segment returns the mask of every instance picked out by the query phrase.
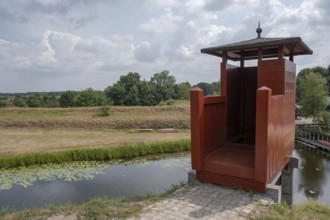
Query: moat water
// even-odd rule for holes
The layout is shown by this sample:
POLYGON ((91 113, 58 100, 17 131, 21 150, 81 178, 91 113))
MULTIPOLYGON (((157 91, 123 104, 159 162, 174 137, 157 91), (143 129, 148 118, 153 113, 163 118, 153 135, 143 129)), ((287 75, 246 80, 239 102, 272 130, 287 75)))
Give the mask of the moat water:
MULTIPOLYGON (((0 207, 13 208, 17 210, 34 207, 44 207, 50 204, 81 203, 96 197, 105 197, 114 198, 128 196, 142 196, 148 194, 158 194, 164 192, 173 185, 182 183, 187 181, 187 173, 191 170, 190 153, 182 153, 180 154, 165 155, 154 157, 149 157, 128 162, 124 161, 120 163, 112 164, 108 163, 86 162, 67 163, 58 165, 33 166, 28 168, 1 170, 0 177, 0 207)), ((299 158, 299 169, 294 169, 293 203, 304 203, 309 197, 322 202, 330 206, 330 162, 329 158, 323 157, 307 150, 298 148, 292 153, 299 158)))
POLYGON ((314 152, 309 151, 302 148, 298 148, 293 151, 293 156, 299 158, 299 169, 294 169, 293 180, 293 203, 298 204, 305 202, 308 198, 312 198, 326 204, 330 207, 330 157, 323 156, 314 152))

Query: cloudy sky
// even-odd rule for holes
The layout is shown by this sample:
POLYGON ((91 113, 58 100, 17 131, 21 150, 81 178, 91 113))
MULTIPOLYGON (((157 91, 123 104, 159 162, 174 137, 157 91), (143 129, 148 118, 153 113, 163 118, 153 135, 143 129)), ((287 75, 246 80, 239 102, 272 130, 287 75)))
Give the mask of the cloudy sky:
POLYGON ((201 48, 236 42, 257 37, 255 32, 259 19, 263 30, 262 37, 289 37, 300 36, 309 47, 314 51, 314 55, 296 57, 297 69, 319 65, 326 67, 330 64, 329 56, 330 52, 330 1, 325 0, 210 0, 67 0, 0 0, 0 92, 58 91, 65 90, 80 90, 89 87, 101 90, 117 81, 120 75, 124 75, 130 72, 137 72, 148 81, 153 74, 167 69, 179 82, 188 81, 193 84, 202 81, 211 82, 219 79, 219 58, 200 53, 201 48))

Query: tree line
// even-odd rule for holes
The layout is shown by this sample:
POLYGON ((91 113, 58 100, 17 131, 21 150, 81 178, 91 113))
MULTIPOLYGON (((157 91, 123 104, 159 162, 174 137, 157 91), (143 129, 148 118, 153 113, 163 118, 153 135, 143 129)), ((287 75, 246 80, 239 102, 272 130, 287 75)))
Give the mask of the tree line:
POLYGON ((317 119, 328 127, 330 126, 330 113, 325 110, 330 109, 328 105, 330 92, 330 64, 327 68, 318 66, 311 68, 302 69, 298 74, 296 84, 296 98, 297 102, 302 108, 302 116, 312 116, 315 123, 317 119))
MULTIPOLYGON (((211 83, 201 82, 193 86, 188 82, 176 83, 175 76, 170 75, 169 71, 161 71, 163 72, 155 73, 148 81, 141 78, 141 74, 134 72, 130 72, 125 75, 121 75, 118 81, 104 89, 104 91, 98 91, 91 88, 88 88, 78 92, 69 90, 64 92, 59 92, 47 94, 40 93, 18 94, 11 100, 12 105, 19 107, 76 107, 97 106, 112 105, 135 106, 149 106, 167 104, 173 103, 173 100, 189 100, 189 92, 192 87, 198 87, 204 90, 204 95, 218 95, 220 90, 220 81, 211 83)), ((0 100, 0 107, 8 106, 8 100, 0 100)), ((6 93, 5 99, 9 97, 6 93)))

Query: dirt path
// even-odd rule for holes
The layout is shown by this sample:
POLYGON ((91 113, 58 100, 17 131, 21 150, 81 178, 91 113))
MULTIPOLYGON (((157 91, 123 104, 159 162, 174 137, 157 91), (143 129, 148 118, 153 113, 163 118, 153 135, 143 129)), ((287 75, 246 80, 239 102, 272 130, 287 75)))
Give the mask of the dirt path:
POLYGON ((111 130, 99 131, 95 130, 91 131, 85 130, 72 130, 58 129, 54 130, 44 129, 38 129, 0 128, 0 155, 4 155, 21 154, 39 152, 50 152, 67 150, 79 148, 106 147, 111 147, 142 142, 146 143, 151 142, 185 139, 190 138, 190 130, 186 130, 169 133, 157 132, 158 131, 150 132, 124 131, 116 130, 111 130))

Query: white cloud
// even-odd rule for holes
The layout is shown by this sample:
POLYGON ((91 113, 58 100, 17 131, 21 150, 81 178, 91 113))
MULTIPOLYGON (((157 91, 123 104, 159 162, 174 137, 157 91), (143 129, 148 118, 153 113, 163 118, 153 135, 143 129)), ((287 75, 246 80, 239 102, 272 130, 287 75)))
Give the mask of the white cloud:
POLYGON ((226 8, 234 2, 232 1, 224 1, 212 0, 208 0, 206 4, 204 5, 204 9, 206 9, 208 11, 217 11, 222 10, 226 8))
MULTIPOLYGON (((2 70, 8 74, 13 74, 17 80, 20 78, 30 77, 31 78, 39 76, 46 77, 47 74, 50 82, 55 78, 59 79, 61 78, 76 77, 75 81, 78 82, 80 81, 79 77, 96 77, 104 74, 112 69, 118 69, 118 66, 122 67, 129 66, 134 62, 134 55, 132 45, 132 39, 129 37, 112 37, 110 40, 100 36, 93 36, 86 38, 72 34, 47 30, 43 35, 42 41, 38 44, 31 44, 27 45, 14 43, 2 40, 0 42, 0 52, 2 70)), ((118 76, 113 76, 114 81, 118 76)), ((32 87, 38 88, 38 84, 32 87)))
POLYGON ((192 28, 194 28, 196 26, 194 21, 190 20, 185 24, 189 27, 192 28))
POLYGON ((149 4, 154 5, 156 5, 161 8, 172 7, 178 6, 180 4, 179 1, 175 0, 159 0, 155 1, 151 0, 149 2, 149 4))
POLYGON ((187 2, 186 2, 184 6, 188 13, 193 13, 201 11, 201 10, 205 4, 205 1, 203 0, 191 0, 187 2))
POLYGON ((179 22, 182 21, 182 17, 174 14, 171 8, 166 8, 165 7, 164 12, 161 16, 157 18, 153 18, 149 19, 146 23, 141 24, 138 28, 141 30, 154 35, 167 34, 167 35, 172 33, 179 28, 179 22))
POLYGON ((201 45, 210 45, 219 39, 224 37, 229 34, 233 30, 230 28, 228 28, 224 26, 210 25, 206 27, 199 30, 200 32, 199 34, 200 36, 198 40, 198 43, 201 45))
POLYGON ((136 59, 140 61, 151 62, 153 62, 158 58, 159 54, 159 46, 153 45, 147 41, 143 41, 136 46, 134 48, 134 54, 136 59))
POLYGON ((178 82, 187 80, 193 83, 218 80, 220 59, 200 53, 201 48, 256 38, 255 30, 260 19, 263 30, 262 37, 300 36, 314 51, 314 55, 297 57, 297 69, 319 65, 327 66, 330 48, 327 35, 330 31, 330 3, 324 0, 294 0, 289 2, 284 0, 240 0, 226 1, 204 0, 190 0, 186 1, 166 0, 153 1, 147 0, 118 0, 108 1, 98 0, 92 1, 78 0, 74 1, 60 0, 51 1, 37 0, 14 0, 0 2, 0 77, 0 92, 77 89, 91 87, 102 89, 118 80, 120 75, 126 74, 131 71, 138 72, 147 79, 154 73, 167 69, 176 76, 178 82))
POLYGON ((182 55, 186 57, 191 57, 194 53, 194 49, 191 45, 185 46, 186 45, 181 45, 180 50, 182 55))

